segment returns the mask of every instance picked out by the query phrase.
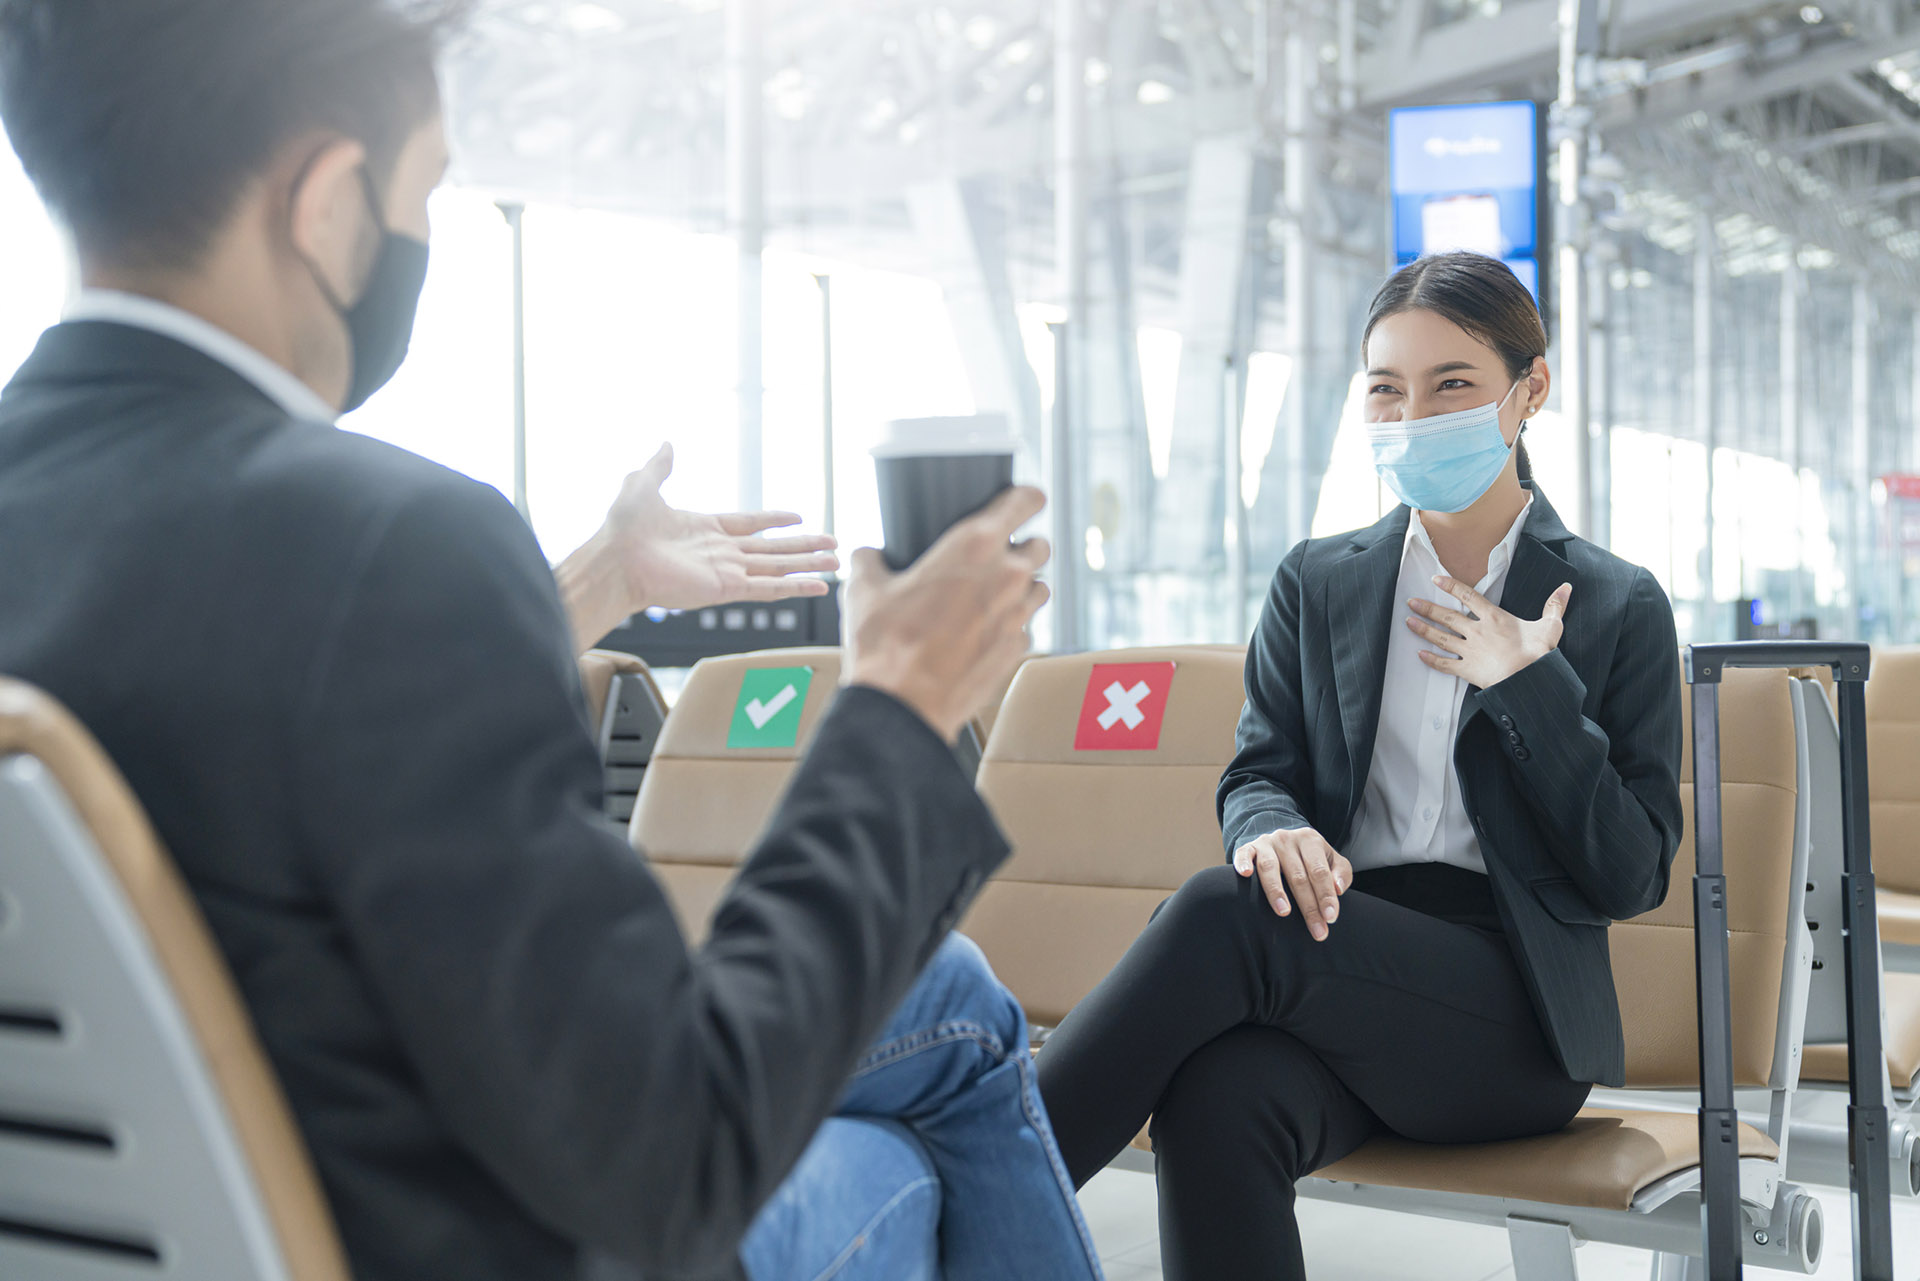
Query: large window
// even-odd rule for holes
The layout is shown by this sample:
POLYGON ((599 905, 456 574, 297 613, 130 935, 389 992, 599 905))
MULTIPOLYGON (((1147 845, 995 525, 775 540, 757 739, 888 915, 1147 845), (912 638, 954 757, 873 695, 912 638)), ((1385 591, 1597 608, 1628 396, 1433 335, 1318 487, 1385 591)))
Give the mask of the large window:
POLYGON ((0 254, 0 379, 8 378, 30 353, 42 330, 57 320, 71 274, 69 254, 63 240, 52 225, 10 147, 0 145, 0 245, 6 246, 0 254))

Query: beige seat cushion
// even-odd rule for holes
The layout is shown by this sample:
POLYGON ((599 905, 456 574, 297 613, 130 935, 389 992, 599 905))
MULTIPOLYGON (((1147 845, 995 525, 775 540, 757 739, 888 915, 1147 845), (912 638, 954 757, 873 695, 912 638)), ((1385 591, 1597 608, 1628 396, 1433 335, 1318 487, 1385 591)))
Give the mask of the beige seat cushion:
POLYGON ((1879 924, 1883 942, 1909 946, 1920 946, 1920 894, 1899 892, 1880 888, 1877 894, 1879 924))
MULTIPOLYGON (((1765 1087, 1771 1072, 1787 934, 1797 783, 1797 751, 1789 678, 1781 671, 1730 669, 1725 672, 1719 700, 1723 833, 1734 1023, 1734 1069, 1739 1086, 1765 1087)), ((1693 1088, 1698 1080, 1697 1016, 1695 1007, 1692 878, 1694 873, 1691 717, 1684 733, 1680 783, 1685 825, 1665 902, 1649 913, 1611 926, 1609 942, 1626 1043, 1627 1085, 1639 1088, 1693 1088)))
POLYGON ((695 666, 663 727, 641 787, 629 829, 629 841, 648 859, 667 891, 688 938, 704 939, 713 909, 739 862, 752 850, 785 791, 798 762, 840 689, 841 653, 837 648, 790 648, 707 659, 695 666), (730 749, 726 744, 745 674, 752 669, 811 667, 812 671, 794 747, 730 749))
MULTIPOLYGON (((1885 1015, 1886 1047, 1889 1074, 1895 1089, 1907 1089, 1920 1082, 1920 974, 1889 973, 1884 976, 1883 996, 1885 1015)), ((1804 1050, 1802 1071, 1803 1079, 1832 1083, 1846 1083, 1850 1061, 1846 1044, 1809 1044, 1804 1050)))
POLYGON ((1920 647, 1896 647, 1876 650, 1865 692, 1869 767, 1871 836, 1876 879, 1880 889, 1920 897, 1920 647))
MULTIPOLYGON (((1636 1194, 1656 1181, 1698 1165, 1698 1119, 1693 1112, 1645 1112, 1586 1108, 1565 1130, 1539 1137, 1475 1145, 1428 1145, 1397 1138, 1375 1139, 1352 1155, 1315 1173, 1318 1178, 1370 1185, 1418 1189, 1611 1210, 1628 1210, 1636 1194)), ((1778 1156, 1777 1146, 1761 1130, 1740 1125, 1741 1156, 1772 1159, 1778 1156)))
POLYGON ((959 928, 978 943, 1035 1023, 1057 1024, 1116 963, 1147 923, 1155 907, 1195 872, 1225 861, 1213 796, 1234 748, 1234 730, 1244 699, 1238 651, 1184 646, 1032 658, 1023 666, 1007 696, 982 759, 977 786, 1015 849, 1010 859, 982 891, 959 928), (1157 747, 1151 750, 1079 750, 1075 733, 1095 666, 1130 663, 1173 663, 1157 747))
MULTIPOLYGON (((1691 1112, 1652 1112, 1588 1108, 1563 1131, 1532 1138, 1472 1145, 1431 1145, 1394 1137, 1377 1138, 1346 1158, 1315 1172, 1316 1178, 1362 1185, 1426 1190, 1624 1211, 1644 1187, 1698 1164, 1697 1115, 1691 1112)), ((1776 1159, 1778 1146, 1762 1131, 1743 1123, 1740 1127, 1741 1156, 1776 1159)), ((1153 1151, 1148 1131, 1144 1127, 1131 1146, 1147 1152, 1153 1151)))

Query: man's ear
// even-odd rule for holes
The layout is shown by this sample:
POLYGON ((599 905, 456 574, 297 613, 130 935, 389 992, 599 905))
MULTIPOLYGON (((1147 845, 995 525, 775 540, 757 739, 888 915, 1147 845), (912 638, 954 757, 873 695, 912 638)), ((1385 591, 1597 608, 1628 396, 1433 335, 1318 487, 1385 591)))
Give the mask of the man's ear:
POLYGON ((357 141, 336 138, 315 152, 296 176, 290 195, 289 220, 293 247, 316 273, 337 307, 349 305, 361 284, 371 214, 361 172, 367 158, 364 146, 357 141))

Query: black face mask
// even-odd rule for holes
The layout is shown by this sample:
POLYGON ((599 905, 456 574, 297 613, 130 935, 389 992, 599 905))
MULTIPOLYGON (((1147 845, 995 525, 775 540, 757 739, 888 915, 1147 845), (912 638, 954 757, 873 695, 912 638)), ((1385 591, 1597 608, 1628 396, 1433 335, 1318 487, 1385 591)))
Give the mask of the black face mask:
POLYGON ((391 380, 406 358, 428 267, 429 247, 424 241, 388 229, 370 179, 363 168, 360 172, 362 190, 382 241, 358 301, 350 307, 343 304, 310 261, 307 265, 324 297, 340 316, 350 337, 352 365, 351 384, 341 410, 344 414, 358 408, 391 380))

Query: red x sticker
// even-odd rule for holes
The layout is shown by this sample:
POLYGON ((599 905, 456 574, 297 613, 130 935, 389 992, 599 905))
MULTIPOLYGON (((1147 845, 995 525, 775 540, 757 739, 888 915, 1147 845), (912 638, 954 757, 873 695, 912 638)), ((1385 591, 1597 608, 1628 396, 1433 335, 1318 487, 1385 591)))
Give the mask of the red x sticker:
POLYGON ((1156 750, 1176 663, 1167 662, 1096 664, 1091 671, 1076 731, 1075 750, 1156 750))

